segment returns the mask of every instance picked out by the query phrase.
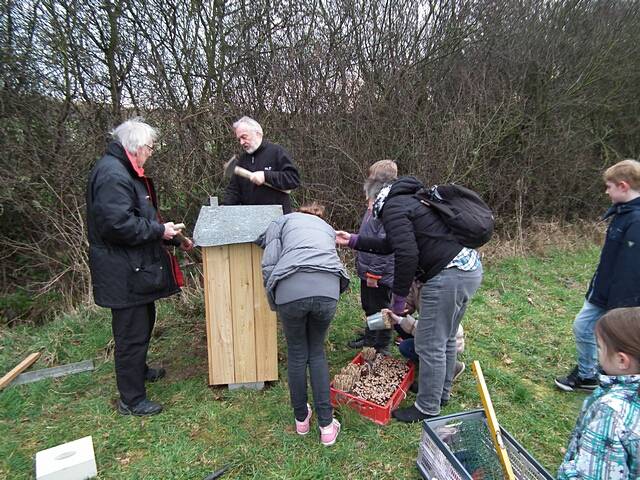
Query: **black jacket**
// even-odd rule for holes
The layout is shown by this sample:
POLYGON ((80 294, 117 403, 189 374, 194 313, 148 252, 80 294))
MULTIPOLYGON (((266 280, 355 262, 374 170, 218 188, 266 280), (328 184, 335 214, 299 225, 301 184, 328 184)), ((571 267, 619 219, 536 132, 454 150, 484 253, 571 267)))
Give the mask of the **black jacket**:
MULTIPOLYGON (((293 190, 300 185, 299 173, 287 151, 279 145, 263 140, 258 149, 252 154, 244 153, 239 157, 238 165, 252 172, 257 171, 265 171, 265 181, 271 185, 281 190, 293 190)), ((247 179, 234 175, 226 189, 221 205, 282 205, 284 215, 292 211, 289 195, 264 185, 258 186, 247 179)))
POLYGON ((173 272, 169 255, 162 239, 165 227, 158 221, 156 194, 151 180, 145 177, 140 178, 134 170, 121 143, 113 142, 108 145, 106 154, 95 165, 90 173, 86 193, 89 252, 89 261, 95 302, 100 306, 118 309, 142 305, 173 294, 179 291, 173 272))
POLYGON ((463 246, 454 240, 445 239, 450 232, 448 227, 432 209, 422 204, 414 195, 424 185, 413 177, 400 177, 392 186, 380 214, 386 235, 386 239, 379 239, 368 237, 358 237, 355 247, 357 250, 384 253, 393 252, 395 261, 394 272, 393 293, 400 296, 407 296, 414 278, 424 282, 435 276, 462 250, 463 246))
POLYGON ((640 306, 640 197, 630 202, 612 205, 603 218, 613 217, 607 231, 605 242, 600 257, 600 261, 590 284, 586 297, 589 302, 607 310, 615 308, 640 306))

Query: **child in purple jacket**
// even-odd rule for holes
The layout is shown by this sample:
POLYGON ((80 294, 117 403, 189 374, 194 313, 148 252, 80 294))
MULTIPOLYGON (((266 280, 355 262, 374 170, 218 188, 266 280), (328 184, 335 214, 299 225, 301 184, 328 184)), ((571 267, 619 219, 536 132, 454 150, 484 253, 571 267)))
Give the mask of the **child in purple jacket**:
MULTIPOLYGON (((391 298, 391 288, 393 284, 394 258, 393 254, 382 255, 365 252, 357 252, 356 264, 358 276, 361 280, 361 304, 366 317, 389 307, 391 298)), ((397 178, 397 164, 392 160, 382 160, 373 164, 369 170, 369 175, 363 186, 368 203, 368 207, 365 213, 358 234, 368 237, 385 238, 386 234, 381 221, 373 217, 372 212, 373 202, 381 189, 385 184, 397 178)), ((350 348, 374 347, 379 353, 389 354, 388 348, 391 342, 392 330, 388 329, 372 331, 365 325, 365 334, 347 343, 350 348)))

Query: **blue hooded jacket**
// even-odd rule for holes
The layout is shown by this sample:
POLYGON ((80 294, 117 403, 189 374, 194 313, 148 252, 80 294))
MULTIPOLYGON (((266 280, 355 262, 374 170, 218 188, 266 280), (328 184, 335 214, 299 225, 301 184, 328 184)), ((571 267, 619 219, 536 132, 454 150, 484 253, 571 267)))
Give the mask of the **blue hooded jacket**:
POLYGON ((631 201, 612 205, 603 218, 613 217, 607 230, 605 242, 600 257, 600 261, 590 284, 586 297, 589 302, 601 308, 608 310, 615 308, 640 306, 640 197, 631 201))

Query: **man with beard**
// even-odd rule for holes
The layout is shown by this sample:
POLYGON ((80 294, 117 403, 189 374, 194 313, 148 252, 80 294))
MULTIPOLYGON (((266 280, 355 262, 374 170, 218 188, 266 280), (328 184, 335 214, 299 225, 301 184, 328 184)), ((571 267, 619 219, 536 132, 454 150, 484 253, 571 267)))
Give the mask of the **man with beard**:
POLYGON ((234 175, 225 191, 222 205, 282 205, 284 215, 292 212, 290 197, 285 191, 297 188, 300 184, 299 172, 294 164, 290 155, 283 147, 263 139, 263 131, 261 125, 250 117, 244 116, 233 124, 235 135, 244 151, 238 160, 237 166, 241 167, 253 173, 249 179, 234 175))

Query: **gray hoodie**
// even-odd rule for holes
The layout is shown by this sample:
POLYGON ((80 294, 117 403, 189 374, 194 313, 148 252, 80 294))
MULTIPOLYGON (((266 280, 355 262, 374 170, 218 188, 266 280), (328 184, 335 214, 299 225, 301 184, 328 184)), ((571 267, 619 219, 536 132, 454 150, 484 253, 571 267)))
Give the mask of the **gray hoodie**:
MULTIPOLYGON (((349 277, 345 268, 337 254, 335 246, 335 232, 332 227, 319 217, 309 214, 296 212, 282 216, 272 222, 264 234, 255 242, 265 250, 262 262, 263 281, 271 308, 275 311, 275 292, 278 282, 297 272, 320 272, 333 273, 340 277, 340 291, 343 292, 349 286, 349 277)), ((311 290, 309 296, 314 296, 311 290)))

